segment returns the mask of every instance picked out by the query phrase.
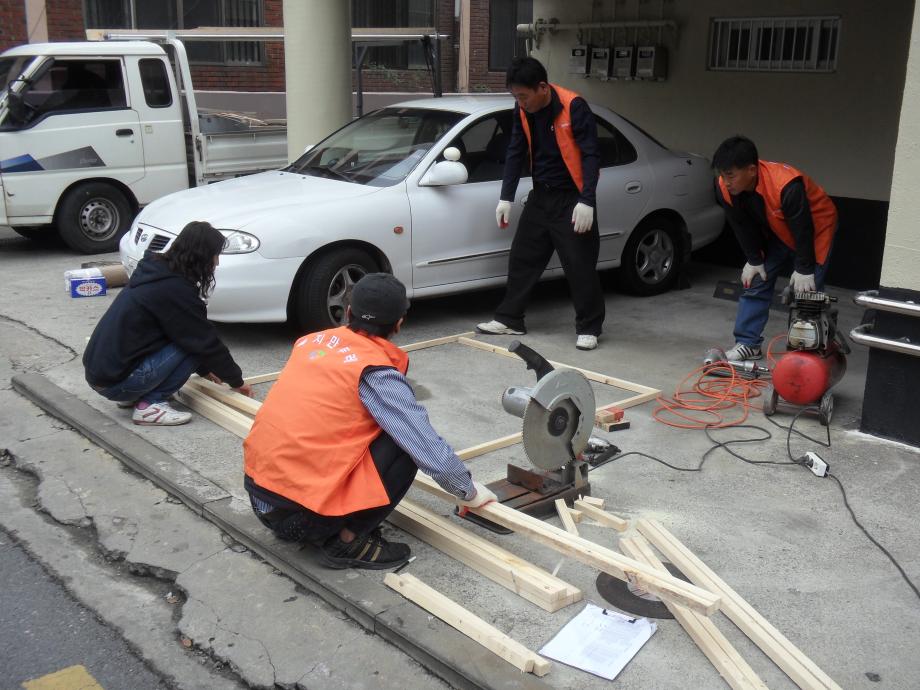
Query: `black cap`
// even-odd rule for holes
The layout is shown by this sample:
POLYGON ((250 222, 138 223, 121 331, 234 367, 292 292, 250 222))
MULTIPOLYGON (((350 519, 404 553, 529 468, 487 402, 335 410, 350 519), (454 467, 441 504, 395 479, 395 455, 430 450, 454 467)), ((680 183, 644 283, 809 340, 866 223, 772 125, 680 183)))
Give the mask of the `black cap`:
POLYGON ((355 284, 352 290, 350 303, 353 321, 357 323, 386 324, 395 324, 408 310, 410 303, 406 296, 406 287, 392 274, 382 272, 366 274, 355 284))

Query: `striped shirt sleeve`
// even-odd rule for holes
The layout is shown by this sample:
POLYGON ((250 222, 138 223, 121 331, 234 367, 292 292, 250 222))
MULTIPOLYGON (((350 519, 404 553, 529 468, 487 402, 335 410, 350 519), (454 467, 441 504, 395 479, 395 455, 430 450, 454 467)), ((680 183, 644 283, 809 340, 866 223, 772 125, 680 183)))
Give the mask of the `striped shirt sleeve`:
POLYGON ((471 499, 475 491, 470 473, 448 443, 438 435, 432 426, 425 408, 419 404, 406 378, 393 368, 369 369, 362 375, 359 386, 359 396, 364 406, 382 428, 414 461, 422 471, 433 479, 445 490, 462 499, 471 499))

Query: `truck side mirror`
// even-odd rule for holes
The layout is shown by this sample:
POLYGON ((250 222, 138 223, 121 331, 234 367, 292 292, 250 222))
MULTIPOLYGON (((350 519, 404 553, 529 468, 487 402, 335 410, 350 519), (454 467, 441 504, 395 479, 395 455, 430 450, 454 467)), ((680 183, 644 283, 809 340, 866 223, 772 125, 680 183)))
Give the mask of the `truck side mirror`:
POLYGON ((456 147, 449 147, 444 150, 445 160, 437 163, 428 170, 419 182, 419 186, 447 186, 467 183, 468 178, 468 172, 465 166, 459 162, 460 152, 456 147))
POLYGON ((12 82, 7 88, 7 102, 10 124, 25 124, 28 112, 21 94, 12 90, 12 82))

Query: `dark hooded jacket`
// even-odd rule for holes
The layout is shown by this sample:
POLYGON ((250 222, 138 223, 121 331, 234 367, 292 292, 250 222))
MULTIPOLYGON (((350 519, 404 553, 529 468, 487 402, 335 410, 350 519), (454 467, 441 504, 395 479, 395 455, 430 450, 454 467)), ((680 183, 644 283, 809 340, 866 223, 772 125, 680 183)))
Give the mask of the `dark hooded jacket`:
POLYGON ((105 388, 123 381, 150 355, 173 343, 189 354, 198 358, 200 375, 212 373, 234 388, 243 385, 242 372, 219 337, 215 328, 207 319, 206 303, 199 296, 197 285, 171 270, 165 260, 149 255, 139 262, 128 284, 115 299, 97 325, 87 345, 83 358, 86 380, 93 387, 105 388))

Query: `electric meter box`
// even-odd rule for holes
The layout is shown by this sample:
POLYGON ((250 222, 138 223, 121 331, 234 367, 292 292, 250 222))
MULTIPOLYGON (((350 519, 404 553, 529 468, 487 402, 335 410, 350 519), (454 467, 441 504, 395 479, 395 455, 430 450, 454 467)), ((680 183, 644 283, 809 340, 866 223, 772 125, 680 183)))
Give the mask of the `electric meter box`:
POLYGON ((664 80, 667 75, 667 51, 665 47, 661 46, 639 46, 637 52, 635 74, 637 79, 646 80, 664 80))
POLYGON ((570 74, 586 76, 590 74, 590 57, 591 51, 588 45, 579 45, 572 48, 570 52, 569 69, 570 74))
POLYGON ((619 79, 627 80, 635 78, 636 56, 635 46, 618 46, 613 48, 612 55, 610 77, 613 79, 619 79))
POLYGON ((611 50, 607 48, 592 48, 590 64, 591 70, 591 75, 602 80, 606 80, 610 78, 611 74, 611 50))

